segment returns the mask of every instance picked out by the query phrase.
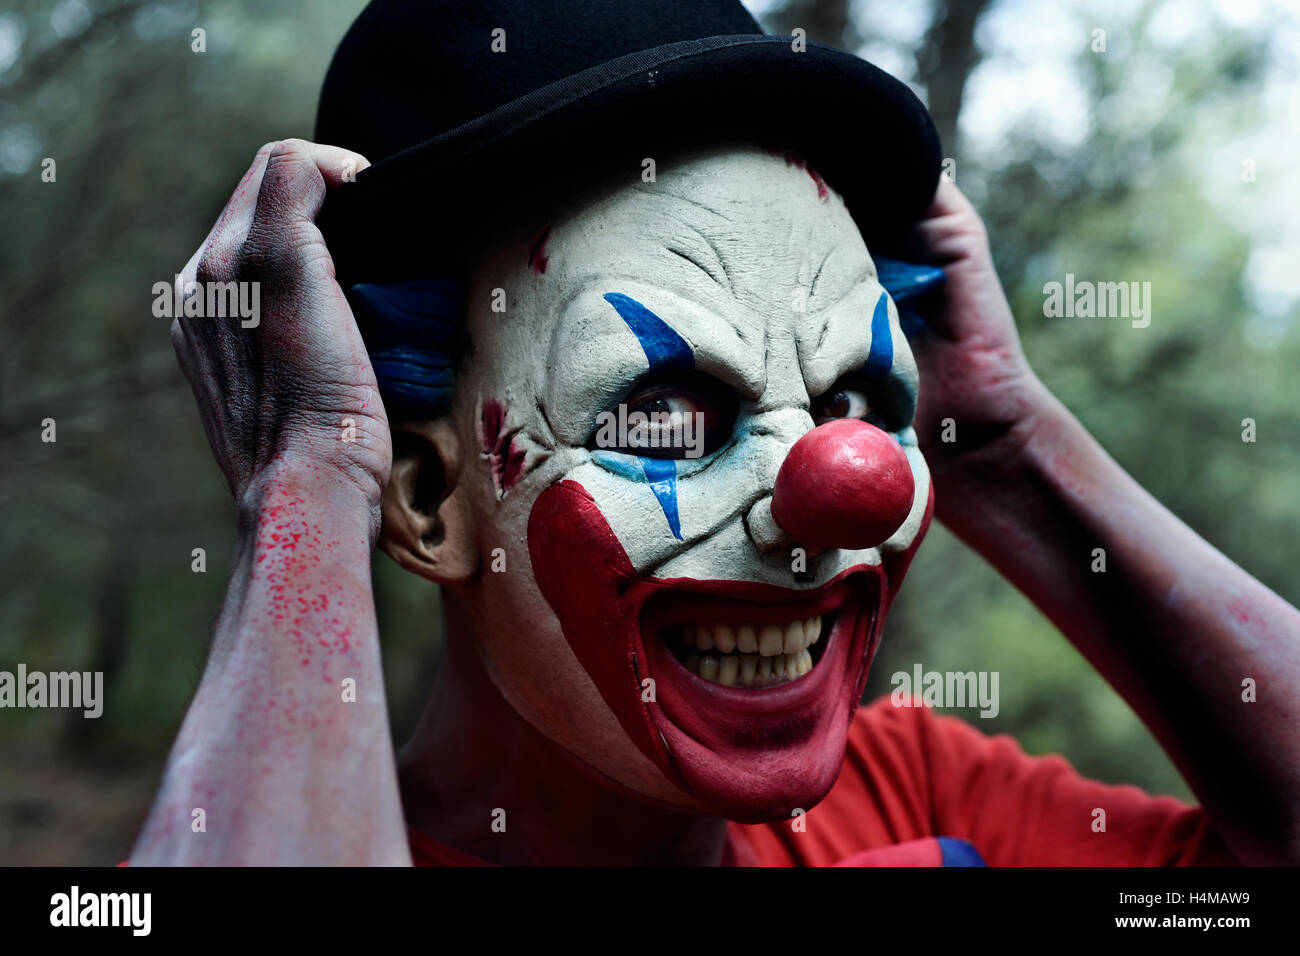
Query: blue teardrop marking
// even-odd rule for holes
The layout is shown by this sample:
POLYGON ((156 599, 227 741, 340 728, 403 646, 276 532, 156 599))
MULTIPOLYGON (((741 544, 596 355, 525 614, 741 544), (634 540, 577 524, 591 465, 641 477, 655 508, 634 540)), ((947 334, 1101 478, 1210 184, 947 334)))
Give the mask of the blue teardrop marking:
MULTIPOLYGON (((604 299, 611 304, 636 337, 646 356, 651 371, 694 369, 694 355, 686 341, 662 319, 636 300, 623 293, 606 293, 604 299)), ((638 456, 645 478, 662 509, 671 531, 678 540, 682 539, 677 499, 676 464, 674 460, 638 456)))
POLYGON ((676 460, 644 457, 638 457, 651 489, 661 506, 674 537, 683 541, 678 510, 676 482, 676 460))
POLYGON ((882 292, 876 305, 871 324, 871 338, 869 355, 861 370, 869 378, 875 379, 887 376, 892 368, 893 358, 892 337, 889 322, 887 293, 882 292))

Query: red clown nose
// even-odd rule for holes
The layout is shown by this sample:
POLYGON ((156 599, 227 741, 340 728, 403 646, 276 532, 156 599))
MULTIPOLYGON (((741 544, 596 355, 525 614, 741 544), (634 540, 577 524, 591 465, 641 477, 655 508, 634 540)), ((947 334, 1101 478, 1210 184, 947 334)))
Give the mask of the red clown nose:
POLYGON ((897 441, 879 428, 858 419, 838 419, 810 430, 790 449, 776 479, 771 508, 774 521, 799 544, 809 548, 858 550, 879 546, 899 529, 909 514, 914 500, 914 481, 909 461, 897 441))

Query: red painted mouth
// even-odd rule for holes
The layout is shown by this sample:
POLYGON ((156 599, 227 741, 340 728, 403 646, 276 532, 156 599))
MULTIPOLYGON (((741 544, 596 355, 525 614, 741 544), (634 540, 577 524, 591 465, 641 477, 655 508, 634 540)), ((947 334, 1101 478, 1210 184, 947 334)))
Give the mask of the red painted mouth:
POLYGON ((815 590, 801 591, 742 582, 663 581, 647 603, 637 638, 656 686, 659 709, 652 714, 672 756, 696 795, 709 794, 711 804, 726 803, 728 815, 736 819, 770 819, 819 800, 836 778, 843 755, 844 737, 879 639, 879 612, 885 593, 883 569, 860 564, 815 590), (662 638, 667 622, 689 620, 704 622, 748 621, 781 624, 819 616, 828 627, 814 646, 819 651, 807 673, 762 687, 725 686, 689 671, 662 638))
MULTIPOLYGON (((680 579, 647 581, 645 586, 655 588, 645 603, 638 637, 646 659, 659 678, 714 712, 720 707, 751 720, 789 715, 820 695, 841 643, 857 644, 859 636, 869 637, 881 596, 882 570, 861 564, 816 589, 799 590, 747 582, 680 579), (811 660, 811 671, 800 673, 788 669, 747 680, 739 674, 728 682, 715 668, 701 668, 698 661, 792 663, 799 654, 773 650, 768 639, 784 632, 788 649, 791 636, 787 626, 795 624, 800 635, 805 621, 816 621, 822 625, 811 645, 794 638, 811 660), (703 642, 692 643, 691 635, 701 630, 707 635, 703 642), (725 645, 719 632, 726 628, 725 645)), ((849 650, 867 651, 860 645, 849 650)))
POLYGON ((825 795, 839 773, 850 720, 859 700, 887 609, 921 534, 904 555, 887 556, 884 566, 856 565, 815 589, 782 588, 753 582, 639 578, 592 496, 578 482, 562 481, 542 492, 529 515, 528 544, 538 586, 558 618, 569 645, 634 743, 671 779, 709 811, 750 823, 789 816, 794 809, 808 809, 825 795), (723 686, 688 670, 668 646, 674 631, 689 624, 784 624, 817 616, 830 625, 811 670, 795 679, 760 687, 723 686))

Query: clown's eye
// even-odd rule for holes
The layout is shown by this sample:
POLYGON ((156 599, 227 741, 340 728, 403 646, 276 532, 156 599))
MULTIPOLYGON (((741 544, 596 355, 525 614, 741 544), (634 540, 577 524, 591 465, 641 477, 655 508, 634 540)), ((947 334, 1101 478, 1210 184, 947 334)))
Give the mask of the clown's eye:
POLYGON ((866 389, 851 381, 841 380, 812 402, 810 412, 816 425, 820 425, 836 419, 853 418, 864 420, 885 430, 890 430, 883 412, 875 407, 875 403, 869 397, 866 389))
POLYGON ((616 409, 599 414, 589 447, 645 457, 671 459, 695 458, 710 454, 722 446, 732 433, 739 405, 733 393, 719 382, 705 375, 694 373, 685 376, 656 380, 638 385, 616 409))
POLYGON ((818 423, 837 418, 864 418, 870 409, 865 395, 856 389, 838 388, 819 399, 816 404, 816 416, 818 423))

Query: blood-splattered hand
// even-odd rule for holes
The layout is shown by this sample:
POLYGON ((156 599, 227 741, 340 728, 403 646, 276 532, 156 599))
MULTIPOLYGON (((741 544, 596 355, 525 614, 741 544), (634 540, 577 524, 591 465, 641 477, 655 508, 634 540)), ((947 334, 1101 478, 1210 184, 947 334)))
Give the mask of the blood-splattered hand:
MULTIPOLYGON (((919 442, 939 485, 976 452, 1005 448, 1010 454, 1047 394, 1026 361, 1007 299, 996 275, 984 225, 972 205, 952 183, 941 181, 932 206, 914 232, 912 253, 918 260, 942 266, 946 274, 943 306, 911 344, 921 373, 916 427, 919 442)), ((937 500, 943 504, 942 486, 937 500)))
POLYGON ((259 313, 252 317, 181 317, 172 322, 171 337, 182 367, 193 388, 209 442, 232 491, 241 502, 251 483, 275 460, 342 477, 356 483, 376 510, 391 467, 391 438, 374 373, 349 306, 335 278, 333 262, 314 221, 328 191, 339 187, 369 163, 361 156, 339 148, 291 139, 262 147, 210 233, 180 275, 181 293, 207 297, 210 283, 257 283, 244 288, 246 302, 256 287, 259 313))

